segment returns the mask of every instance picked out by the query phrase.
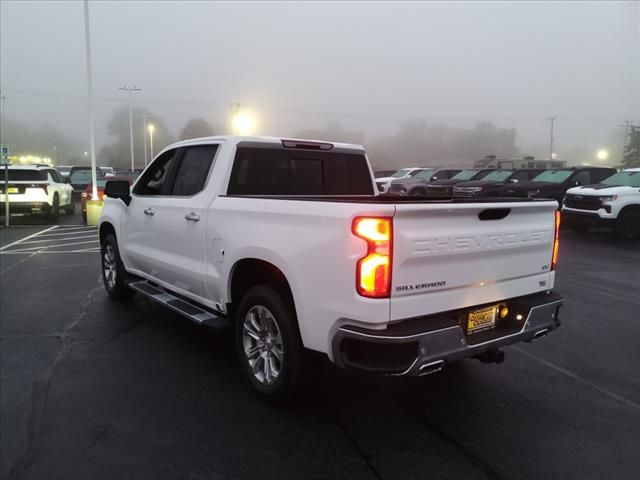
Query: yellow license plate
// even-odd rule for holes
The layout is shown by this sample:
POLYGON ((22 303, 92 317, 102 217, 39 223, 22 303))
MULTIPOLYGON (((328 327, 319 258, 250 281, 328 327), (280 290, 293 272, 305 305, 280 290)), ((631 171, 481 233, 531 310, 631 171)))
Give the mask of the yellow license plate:
POLYGON ((11 194, 19 193, 19 189, 16 187, 9 187, 8 189, 8 193, 11 194))
POLYGON ((498 306, 493 306, 491 307, 474 311, 468 313, 467 324, 467 333, 477 333, 494 328, 495 327, 498 308, 498 306))

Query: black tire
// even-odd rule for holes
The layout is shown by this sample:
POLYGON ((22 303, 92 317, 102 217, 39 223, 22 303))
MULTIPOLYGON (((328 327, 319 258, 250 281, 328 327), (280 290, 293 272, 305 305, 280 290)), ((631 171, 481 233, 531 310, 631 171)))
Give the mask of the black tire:
POLYGON ((615 224, 614 230, 617 237, 623 240, 634 240, 640 238, 640 212, 634 211, 630 211, 621 214, 615 224))
POLYGON ((409 195, 412 196, 424 196, 426 195, 426 191, 422 188, 416 188, 412 190, 411 190, 409 195))
POLYGON ((101 254, 102 276, 104 286, 107 293, 111 298, 118 299, 127 299, 133 296, 135 292, 127 286, 126 281, 127 274, 121 260, 116 239, 113 234, 108 234, 101 243, 101 254))
POLYGON ((286 405, 294 399, 301 382, 304 358, 304 350, 301 341, 294 309, 289 300, 272 288, 265 285, 258 285, 250 289, 241 300, 236 312, 235 325, 236 348, 243 372, 251 385, 262 399, 277 405, 286 405), (270 314, 278 329, 274 329, 264 310, 270 314), (260 352, 251 359, 247 351, 260 352), (252 324, 252 319, 259 320, 258 325, 252 324), (266 378, 268 371, 271 379, 266 378), (257 326, 265 326, 262 330, 257 326))
POLYGON ((75 213, 75 203, 72 198, 69 203, 68 205, 64 207, 64 210, 65 214, 70 215, 74 215, 75 213))
POLYGON ((49 210, 49 217, 50 219, 55 221, 58 219, 60 211, 60 202, 59 197, 57 193, 54 194, 54 195, 52 204, 49 210))

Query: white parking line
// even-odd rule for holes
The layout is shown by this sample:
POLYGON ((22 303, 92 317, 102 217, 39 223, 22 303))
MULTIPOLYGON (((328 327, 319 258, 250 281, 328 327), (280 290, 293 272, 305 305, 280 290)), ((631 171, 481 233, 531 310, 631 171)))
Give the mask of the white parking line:
POLYGON ((52 226, 36 233, 27 236, 23 238, 8 244, 3 247, 0 248, 0 251, 3 251, 15 245, 17 245, 24 241, 37 236, 38 235, 44 232, 52 230, 56 228, 56 226, 52 226))
POLYGON ((87 233, 91 232, 95 232, 97 235, 97 229, 88 229, 84 230, 78 230, 70 232, 56 233, 50 233, 39 235, 39 237, 51 237, 55 236, 74 235, 78 235, 87 233))
MULTIPOLYGON (((85 241, 81 242, 77 242, 62 244, 55 245, 39 246, 34 246, 26 248, 18 249, 14 249, 8 253, 19 252, 37 251, 41 254, 40 250, 45 250, 54 248, 85 244, 94 243, 99 243, 99 238, 94 240, 85 241)), ((52 251, 48 253, 53 253, 52 251)))
POLYGON ((20 245, 31 244, 35 243, 56 242, 68 240, 74 240, 88 238, 98 238, 98 237, 97 233, 93 235, 78 236, 66 238, 59 238, 40 240, 35 240, 24 242, 24 241, 20 243, 20 245))
POLYGON ((605 389, 561 367, 551 362, 526 351, 521 348, 516 346, 511 348, 550 368, 555 371, 571 378, 575 381, 590 387, 595 390, 615 400, 635 409, 640 410, 640 404, 637 403, 622 396, 605 389))

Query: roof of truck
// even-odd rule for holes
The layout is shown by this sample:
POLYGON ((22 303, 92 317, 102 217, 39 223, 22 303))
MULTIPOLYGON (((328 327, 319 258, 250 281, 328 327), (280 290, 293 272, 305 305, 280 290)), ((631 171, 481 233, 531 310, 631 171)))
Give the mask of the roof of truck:
POLYGON ((254 143, 281 144, 286 140, 293 140, 301 142, 326 143, 332 144, 335 149, 364 150, 363 145, 334 142, 329 140, 309 139, 303 139, 287 137, 257 136, 245 136, 221 135, 219 136, 214 136, 197 138, 185 140, 169 145, 165 148, 173 148, 183 146, 198 144, 205 144, 212 141, 224 141, 235 144, 244 143, 254 143))

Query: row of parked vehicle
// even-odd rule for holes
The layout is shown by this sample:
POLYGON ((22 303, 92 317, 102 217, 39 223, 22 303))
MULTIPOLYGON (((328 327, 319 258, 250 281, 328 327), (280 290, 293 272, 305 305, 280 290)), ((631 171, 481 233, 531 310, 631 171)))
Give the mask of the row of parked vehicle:
MULTIPOLYGON (((46 215, 53 219, 57 218, 61 210, 68 214, 75 214, 75 202, 80 201, 82 215, 86 220, 86 201, 92 199, 92 174, 90 166, 54 167, 47 165, 33 164, 35 165, 12 165, 8 167, 8 183, 7 192, 9 197, 10 209, 11 214, 23 214, 46 215)), ((107 180, 114 179, 126 179, 131 183, 139 174, 135 172, 115 172, 112 167, 97 167, 97 183, 98 199, 102 200, 104 196, 103 191, 107 180)), ((4 175, 0 173, 0 202, 1 212, 4 213, 5 189, 4 175)))
POLYGON ((595 225, 604 225, 612 227, 618 236, 625 239, 635 239, 640 237, 640 169, 630 169, 619 172, 613 167, 580 166, 546 170, 534 169, 456 169, 429 167, 404 168, 395 172, 383 171, 376 174, 376 183, 380 194, 437 198, 477 198, 498 197, 529 198, 551 198, 556 200, 561 207, 567 226, 575 230, 584 231, 595 225))

